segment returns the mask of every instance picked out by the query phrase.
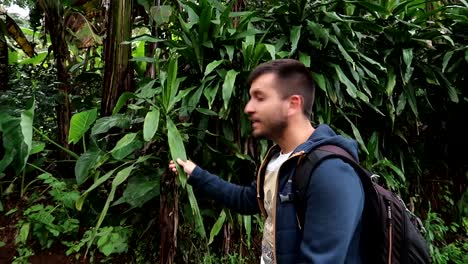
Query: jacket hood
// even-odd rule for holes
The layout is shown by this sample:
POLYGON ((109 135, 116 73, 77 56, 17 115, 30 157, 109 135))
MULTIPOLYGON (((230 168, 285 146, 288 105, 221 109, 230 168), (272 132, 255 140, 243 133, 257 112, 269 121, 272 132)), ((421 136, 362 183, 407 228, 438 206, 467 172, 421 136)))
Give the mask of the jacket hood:
POLYGON ((358 146, 356 141, 352 139, 345 138, 344 136, 336 134, 328 125, 320 124, 315 130, 306 142, 300 145, 296 148, 294 152, 303 151, 307 153, 323 145, 333 145, 338 146, 346 150, 358 161, 358 146))

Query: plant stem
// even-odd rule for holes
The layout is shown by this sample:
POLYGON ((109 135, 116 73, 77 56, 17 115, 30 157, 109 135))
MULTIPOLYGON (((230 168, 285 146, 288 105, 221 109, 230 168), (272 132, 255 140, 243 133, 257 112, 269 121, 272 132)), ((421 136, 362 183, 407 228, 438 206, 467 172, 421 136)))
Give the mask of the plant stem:
POLYGON ((37 128, 33 127, 34 131, 35 131, 45 139, 51 143, 67 153, 68 154, 76 159, 80 158, 79 157, 77 154, 64 147, 60 145, 54 141, 52 140, 44 134, 39 130, 37 128))

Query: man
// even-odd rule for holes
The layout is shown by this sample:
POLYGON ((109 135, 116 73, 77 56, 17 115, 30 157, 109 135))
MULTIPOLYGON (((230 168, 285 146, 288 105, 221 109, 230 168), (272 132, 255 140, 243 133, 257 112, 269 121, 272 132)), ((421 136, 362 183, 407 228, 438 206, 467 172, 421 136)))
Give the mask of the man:
MULTIPOLYGON (((357 159, 357 143, 338 135, 327 125, 321 125, 314 129, 309 119, 314 101, 314 85, 310 73, 304 65, 298 61, 290 59, 280 59, 261 64, 249 76, 250 91, 250 100, 244 108, 252 123, 252 134, 256 137, 266 137, 275 143, 268 153, 258 172, 257 181, 248 186, 239 186, 225 181, 201 168, 189 160, 185 161, 177 160, 189 177, 187 182, 216 201, 233 210, 243 214, 254 214, 260 212, 265 216, 261 263, 295 264, 300 263, 361 263, 359 241, 361 228, 360 224, 364 203, 364 193, 359 177, 350 165, 339 159, 328 159, 321 163, 313 172, 306 193, 304 227, 299 225, 296 209, 291 195, 294 191, 291 179, 299 158, 321 145, 330 144, 339 146, 345 149, 357 159)), ((175 164, 171 161, 169 169, 176 173, 175 164)))

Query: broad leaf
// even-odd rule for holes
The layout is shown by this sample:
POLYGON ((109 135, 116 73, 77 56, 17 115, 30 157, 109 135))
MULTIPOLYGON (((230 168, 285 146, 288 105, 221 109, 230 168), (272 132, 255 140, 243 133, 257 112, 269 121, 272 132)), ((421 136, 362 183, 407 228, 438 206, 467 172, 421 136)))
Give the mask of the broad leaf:
POLYGON ((112 156, 113 157, 118 160, 121 160, 126 157, 132 153, 136 150, 142 147, 143 143, 137 138, 137 134, 135 133, 129 133, 124 136, 119 140, 115 146, 110 152, 112 156))
POLYGON ((291 48, 290 55, 294 54, 295 50, 296 51, 301 34, 301 30, 302 26, 293 26, 291 30, 290 35, 291 48))
POLYGON ((151 141, 153 137, 156 133, 158 129, 160 117, 160 113, 159 109, 155 108, 148 112, 146 116, 143 127, 143 137, 145 141, 151 141))
POLYGON ((207 65, 205 71, 204 76, 207 76, 208 75, 215 69, 224 62, 222 61, 224 60, 215 60, 217 61, 213 61, 207 65))
POLYGON ((21 112, 21 119, 20 124, 23 137, 23 141, 26 145, 27 147, 27 151, 28 155, 24 157, 24 164, 25 164, 30 153, 32 148, 33 125, 34 113, 35 105, 35 101, 33 98, 29 103, 29 108, 21 112))
POLYGON ((87 189, 80 197, 77 201, 75 206, 78 211, 81 211, 83 205, 86 198, 89 193, 101 185, 111 177, 118 168, 116 168, 108 172, 103 176, 98 178, 94 183, 94 184, 87 189))
POLYGON ((136 98, 137 97, 134 93, 128 92, 124 92, 119 98, 114 108, 112 113, 113 115, 119 112, 122 108, 127 102, 128 100, 132 98, 136 98))
MULTIPOLYGON (((129 179, 127 186, 123 193, 122 197, 112 204, 113 206, 118 204, 127 203, 133 208, 140 207, 144 205, 148 201, 155 197, 159 196, 160 192, 160 177, 153 175, 146 175, 142 176, 140 175, 136 175, 129 179)), ((159 175, 164 172, 159 172, 155 175, 159 175)))
POLYGON ((238 72, 232 69, 228 71, 225 78, 222 89, 222 93, 224 102, 224 108, 227 109, 228 107, 229 102, 233 92, 236 78, 238 72))
POLYGON ((89 172, 93 169, 95 169, 98 162, 104 153, 100 149, 94 148, 93 148, 82 154, 77 161, 75 165, 75 176, 77 184, 80 185, 85 182, 88 178, 89 176, 89 172))
POLYGON ((171 155, 171 159, 175 162, 179 176, 179 179, 183 187, 185 188, 187 177, 185 173, 181 167, 177 164, 176 159, 180 159, 185 161, 187 158, 185 149, 182 138, 179 131, 171 119, 168 116, 166 123, 168 134, 167 133, 169 147, 171 155))
POLYGON ((97 114, 97 109, 95 108, 90 110, 89 110, 75 114, 72 117, 70 123, 70 127, 69 134, 68 143, 78 143, 79 141, 84 135, 87 132, 91 125, 96 120, 97 114))
POLYGON ((118 127, 123 129, 128 128, 130 127, 131 121, 129 116, 124 114, 115 114, 111 116, 108 116, 97 119, 91 131, 91 135, 95 135, 105 133, 107 133, 110 129, 114 127, 118 127))

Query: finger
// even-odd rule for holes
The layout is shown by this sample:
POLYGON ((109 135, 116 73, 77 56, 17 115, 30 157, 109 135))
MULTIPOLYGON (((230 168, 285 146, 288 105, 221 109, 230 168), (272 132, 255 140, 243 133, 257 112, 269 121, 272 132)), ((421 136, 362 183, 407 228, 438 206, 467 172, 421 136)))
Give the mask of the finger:
POLYGON ((183 161, 179 158, 176 160, 179 165, 183 167, 186 165, 186 162, 183 161))

